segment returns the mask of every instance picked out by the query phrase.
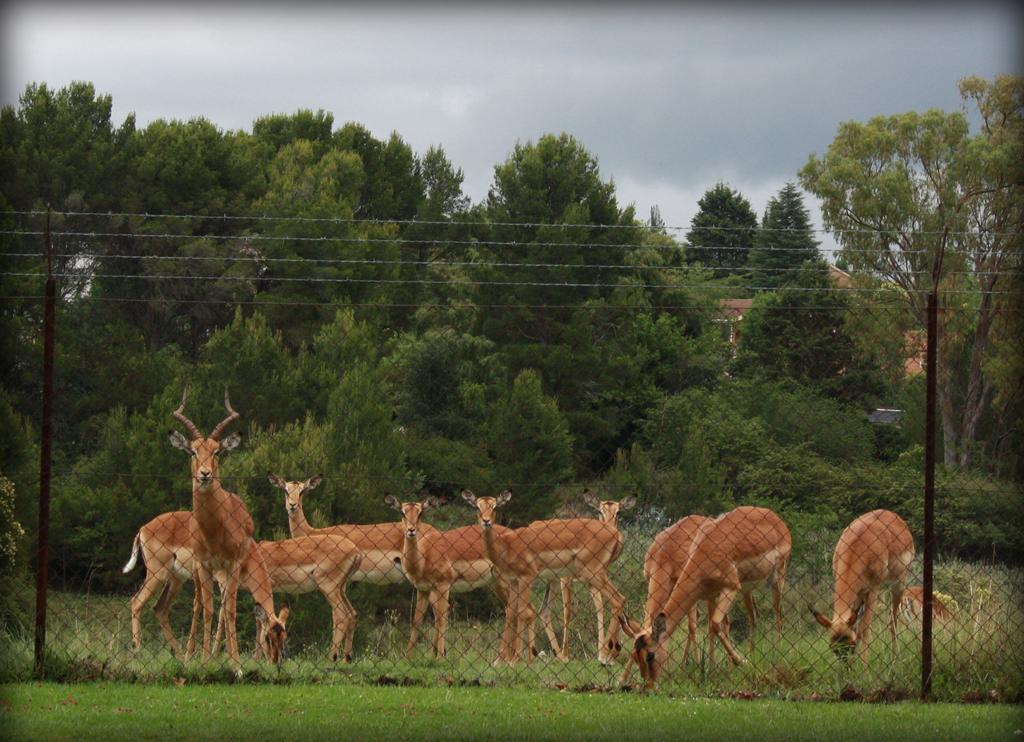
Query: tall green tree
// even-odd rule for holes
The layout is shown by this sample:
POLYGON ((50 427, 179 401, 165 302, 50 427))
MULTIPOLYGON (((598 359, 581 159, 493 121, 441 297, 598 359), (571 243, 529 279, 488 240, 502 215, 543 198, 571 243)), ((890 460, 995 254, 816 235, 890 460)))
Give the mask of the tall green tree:
POLYGON ((957 310, 941 312, 938 389, 945 464, 968 467, 973 458, 980 423, 994 388, 986 370, 994 324, 1000 321, 1000 290, 1014 270, 1019 270, 1024 171, 1024 76, 1001 76, 990 82, 971 77, 961 82, 961 96, 976 107, 983 126, 972 136, 966 113, 935 110, 877 117, 865 123, 844 122, 824 157, 812 156, 799 174, 805 188, 820 197, 825 225, 834 231, 852 267, 874 271, 900 288, 921 329, 925 326, 926 298, 937 272, 941 306, 957 310))
POLYGON ((493 407, 490 419, 486 424, 487 440, 497 479, 501 482, 500 487, 509 489, 515 494, 507 512, 513 525, 522 525, 536 518, 547 517, 557 504, 555 489, 568 478, 572 470, 572 443, 568 428, 556 401, 544 394, 539 374, 532 370, 524 370, 518 375, 509 389, 493 407))
MULTIPOLYGON (((748 260, 752 285, 770 290, 790 282, 803 264, 809 261, 821 263, 821 258, 808 211, 799 190, 795 184, 788 183, 769 201, 748 260)), ((826 269, 822 263, 820 270, 826 269)))
POLYGON ((717 269, 714 276, 721 277, 728 274, 741 272, 746 263, 757 232, 757 217, 748 200, 741 194, 724 183, 718 183, 704 194, 698 202, 698 211, 691 220, 690 228, 686 236, 686 259, 690 262, 698 262, 707 267, 717 269))
POLYGON ((734 366, 735 372, 747 376, 793 380, 823 395, 867 407, 877 404, 885 390, 882 374, 871 357, 861 353, 847 325, 851 309, 849 298, 830 285, 829 278, 817 267, 809 266, 793 275, 795 287, 783 286, 778 292, 762 292, 742 321, 738 353, 734 366))

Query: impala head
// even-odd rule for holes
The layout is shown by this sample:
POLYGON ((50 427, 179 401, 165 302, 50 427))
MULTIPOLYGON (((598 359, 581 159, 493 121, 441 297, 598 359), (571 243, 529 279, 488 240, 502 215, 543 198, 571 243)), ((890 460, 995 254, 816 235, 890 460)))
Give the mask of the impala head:
POLYGON ((275 474, 268 472, 268 478, 271 484, 285 491, 285 506, 288 516, 302 510, 302 500, 304 493, 317 487, 322 482, 322 475, 318 474, 301 481, 287 481, 275 474))
POLYGON ((217 425, 207 437, 203 436, 197 427, 183 413, 187 397, 187 388, 185 389, 180 406, 171 414, 184 425, 190 434, 190 439, 175 430, 169 432, 170 441, 173 446, 184 451, 190 455, 193 481, 199 489, 204 490, 219 479, 218 457, 224 452, 232 450, 238 446, 242 436, 236 432, 223 438, 226 427, 239 418, 239 414, 232 409, 226 390, 224 402, 229 415, 217 425))
POLYGON ((388 494, 384 499, 385 503, 402 514, 402 521, 406 537, 411 539, 416 538, 422 514, 427 511, 440 505, 439 499, 431 495, 420 502, 401 502, 396 496, 388 494))
POLYGON ((496 497, 476 497, 470 490, 464 490, 461 495, 465 501, 477 509, 477 519, 479 524, 484 528, 490 528, 495 523, 495 513, 496 509, 508 503, 512 498, 512 494, 507 490, 503 491, 496 497))
POLYGON ((829 631, 829 646, 839 659, 847 659, 857 645, 858 639, 858 634, 855 627, 863 612, 863 604, 860 611, 851 610, 845 618, 840 617, 833 621, 829 620, 826 616, 810 607, 811 612, 817 622, 829 631))
POLYGON ((617 516, 619 512, 630 509, 636 505, 636 498, 633 496, 628 496, 621 501, 609 500, 600 500, 589 490, 585 490, 583 494, 584 502, 599 513, 599 518, 602 522, 606 522, 617 526, 617 516))
POLYGON ((666 663, 668 652, 667 622, 665 613, 659 613, 650 626, 640 626, 631 621, 628 617, 620 616, 619 620, 625 634, 633 639, 634 645, 628 660, 636 663, 647 688, 652 688, 666 663))
POLYGON ((289 605, 284 606, 277 616, 269 616, 261 605, 255 605, 254 612, 257 624, 257 639, 259 650, 273 665, 280 666, 285 658, 287 635, 286 623, 290 613, 289 605))

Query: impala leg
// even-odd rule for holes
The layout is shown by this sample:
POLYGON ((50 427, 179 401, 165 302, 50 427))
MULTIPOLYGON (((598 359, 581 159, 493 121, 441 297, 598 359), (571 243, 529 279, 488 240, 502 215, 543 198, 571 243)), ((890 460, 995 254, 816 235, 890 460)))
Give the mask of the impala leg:
POLYGON ((532 663, 535 647, 535 621, 536 615, 530 598, 533 578, 520 580, 520 594, 517 603, 517 621, 519 625, 514 638, 514 654, 517 658, 521 656, 522 648, 522 628, 525 628, 526 638, 526 660, 528 664, 532 663))
POLYGON ((729 588, 721 591, 716 599, 713 612, 710 619, 711 650, 713 654, 715 637, 722 643, 723 647, 735 665, 744 664, 745 660, 735 649, 729 637, 727 629, 723 630, 723 623, 736 596, 737 589, 729 588))
POLYGON ((688 662, 691 651, 692 649, 696 655, 696 648, 698 621, 698 613, 695 605, 689 612, 687 618, 687 635, 682 662, 682 667, 684 670, 688 662))
POLYGON ((339 652, 345 633, 348 621, 347 608, 341 597, 341 590, 339 586, 330 583, 321 587, 321 592, 331 607, 332 619, 332 638, 328 653, 328 660, 335 663, 339 658, 339 652))
POLYGON ((787 562, 783 561, 778 567, 772 585, 773 608, 776 620, 776 635, 777 645, 781 643, 783 627, 782 604, 782 593, 785 587, 787 562))
POLYGON ((202 610, 202 595, 200 585, 198 581, 194 581, 194 591, 192 605, 192 615, 185 653, 185 658, 190 659, 196 653, 196 639, 198 632, 202 610))
POLYGON ((862 615, 858 625, 857 640, 859 647, 862 664, 866 670, 868 667, 868 648, 870 637, 870 628, 877 597, 877 590, 869 590, 865 596, 862 615))
POLYGON ((135 650, 139 650, 142 644, 141 623, 141 614, 144 608, 162 586, 167 578, 163 574, 154 572, 153 574, 148 573, 143 584, 130 601, 131 611, 131 617, 132 639, 135 650))
POLYGON ((241 563, 239 561, 228 573, 222 595, 222 607, 223 619, 226 623, 225 632, 227 650, 230 661, 237 667, 240 663, 239 652, 237 640, 237 626, 236 622, 237 596, 240 580, 241 563))
MULTIPOLYGON (((612 616, 618 616, 623 614, 625 605, 625 597, 614 587, 604 570, 584 576, 591 590, 600 592, 603 598, 609 602, 612 616)), ((612 621, 607 634, 607 639, 599 648, 599 661, 603 664, 608 664, 621 652, 621 644, 619 640, 619 632, 620 626, 618 621, 612 621)))
POLYGON ((573 581, 571 577, 562 577, 560 583, 563 606, 563 619, 562 642, 558 658, 563 661, 569 661, 569 651, 568 651, 570 627, 573 613, 572 594, 572 585, 573 581))
POLYGON ((545 631, 552 651, 555 656, 561 657, 562 649, 559 645, 554 629, 552 620, 550 603, 553 583, 550 580, 546 585, 541 607, 541 616, 545 631))
POLYGON ((182 587, 183 583, 181 579, 177 577, 172 572, 165 586, 164 591, 154 608, 154 612, 159 623, 164 637, 176 657, 182 657, 180 647, 174 635, 169 619, 170 609, 182 587))
POLYGON ((406 652, 407 659, 411 658, 415 645, 418 641, 420 626, 429 605, 429 592, 418 590, 412 623, 410 637, 406 652))
POLYGON ((345 655, 344 659, 346 663, 350 663, 352 659, 353 646, 358 614, 348 597, 346 591, 346 587, 343 583, 341 590, 341 595, 345 608, 347 618, 345 636, 345 655))
MULTIPOLYGON (((595 610, 597 621, 598 647, 603 647, 606 643, 606 635, 604 619, 604 596, 600 590, 591 589, 591 595, 595 610)), ((612 616, 615 615, 613 611, 612 616)))
POLYGON ((448 618, 450 585, 441 585, 431 593, 430 598, 435 621, 435 638, 434 645, 435 657, 439 659, 446 657, 446 637, 448 618))
MULTIPOLYGON (((224 640, 226 627, 226 621, 222 603, 222 608, 218 616, 218 621, 213 640, 213 644, 211 652, 212 656, 216 656, 220 653, 221 643, 224 640)), ((220 581, 215 574, 214 584, 219 587, 223 604, 224 585, 220 581)), ((262 646, 260 652, 264 654, 262 646)), ((260 636, 259 631, 256 636, 260 636)))
POLYGON ((515 638, 518 633, 518 607, 520 599, 520 581, 516 580, 508 584, 508 597, 505 610, 505 620, 499 652, 498 662, 503 661, 513 664, 519 659, 514 653, 515 638))
POLYGON ((200 564, 194 573, 193 577, 201 598, 203 609, 203 662, 210 661, 210 644, 212 632, 213 613, 214 609, 213 600, 213 576, 209 569, 200 564))
POLYGON ((898 655, 897 632, 897 621, 904 588, 902 584, 896 584, 891 590, 891 607, 889 619, 892 648, 892 655, 895 659, 898 655))
POLYGON ((748 616, 750 652, 754 652, 755 636, 755 631, 757 624, 757 617, 756 606, 753 599, 752 591, 743 591, 742 596, 745 610, 748 616))

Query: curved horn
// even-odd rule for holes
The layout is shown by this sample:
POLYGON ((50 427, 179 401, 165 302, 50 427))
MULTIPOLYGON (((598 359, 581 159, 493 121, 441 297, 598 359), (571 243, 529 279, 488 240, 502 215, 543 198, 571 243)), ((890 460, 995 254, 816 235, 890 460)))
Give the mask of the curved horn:
POLYGON ((227 389, 226 387, 224 401, 225 407, 229 415, 224 419, 214 428, 209 437, 215 440, 219 440, 220 436, 228 426, 240 417, 239 413, 233 410, 231 406, 227 389))
POLYGON ((188 387, 186 386, 184 390, 180 406, 172 412, 172 415, 187 428, 193 439, 197 439, 203 437, 199 430, 183 413, 187 398, 188 387))

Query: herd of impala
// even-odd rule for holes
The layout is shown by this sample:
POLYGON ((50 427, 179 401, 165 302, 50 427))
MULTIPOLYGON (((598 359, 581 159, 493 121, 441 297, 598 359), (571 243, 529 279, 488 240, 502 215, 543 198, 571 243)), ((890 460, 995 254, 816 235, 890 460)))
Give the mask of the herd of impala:
MULTIPOLYGON (((140 550, 147 570, 144 583, 131 600, 133 645, 141 647, 141 611, 158 594, 155 612, 166 641, 175 654, 190 657, 195 653, 199 615, 203 618, 203 659, 216 652, 222 636, 233 665, 239 666, 235 600, 240 585, 253 595, 257 628, 256 655, 276 664, 282 663, 289 608, 275 611, 272 593, 322 592, 331 607, 333 628, 329 659, 350 661, 357 614, 345 591, 351 581, 388 584, 410 581, 417 596, 406 655, 412 655, 428 605, 434 616, 434 654, 444 657, 450 594, 490 586, 504 607, 505 621, 496 663, 533 660, 536 614, 530 597, 536 580, 548 583, 541 614, 555 657, 567 661, 572 580, 588 585, 597 611, 598 659, 607 665, 620 653, 619 630, 633 639, 621 682, 635 663, 646 685, 652 686, 666 665, 669 639, 685 617, 688 627, 683 663, 696 643, 698 602, 707 605, 709 663, 719 641, 734 664, 745 662, 729 638, 729 611, 738 593, 742 597, 753 635, 757 617, 751 590, 766 582, 771 585, 777 638, 782 634, 782 594, 792 546, 790 531, 780 517, 767 508, 742 506, 713 519, 691 514, 659 533, 645 555, 644 574, 649 590, 642 624, 625 615, 625 598, 609 578, 608 569, 623 550, 624 536, 617 526, 617 513, 635 505, 635 498, 604 502, 585 492, 586 501, 600 517, 543 520, 515 529, 496 524, 496 511, 511 500, 511 493, 478 497, 466 490, 461 497, 477 511, 477 525, 439 531, 422 520, 423 514, 439 504, 435 497, 406 503, 389 494, 384 502, 401 513, 401 521, 369 525, 310 526, 303 513, 303 495, 320 484, 320 476, 292 482, 270 473, 270 482, 284 491, 291 539, 255 542, 253 521, 241 498, 221 487, 218 456, 240 444, 239 433, 223 434, 238 417, 225 393, 227 416, 206 436, 184 415, 187 389, 173 415, 188 431, 190 438, 172 430, 170 442, 191 457, 192 509, 161 514, 138 530, 124 573, 135 567, 140 550), (185 581, 195 580, 192 627, 183 653, 168 621, 170 607, 185 581), (552 626, 547 601, 556 577, 563 595, 563 631, 560 643, 552 626), (214 581, 222 596, 216 636, 212 637, 214 581), (604 617, 605 603, 611 608, 607 626, 604 617)), ((891 589, 890 629, 896 650, 896 622, 915 548, 906 523, 892 511, 876 510, 858 517, 843 531, 833 555, 834 594, 832 618, 812 610, 838 655, 857 647, 866 665, 869 629, 880 589, 891 589)))

